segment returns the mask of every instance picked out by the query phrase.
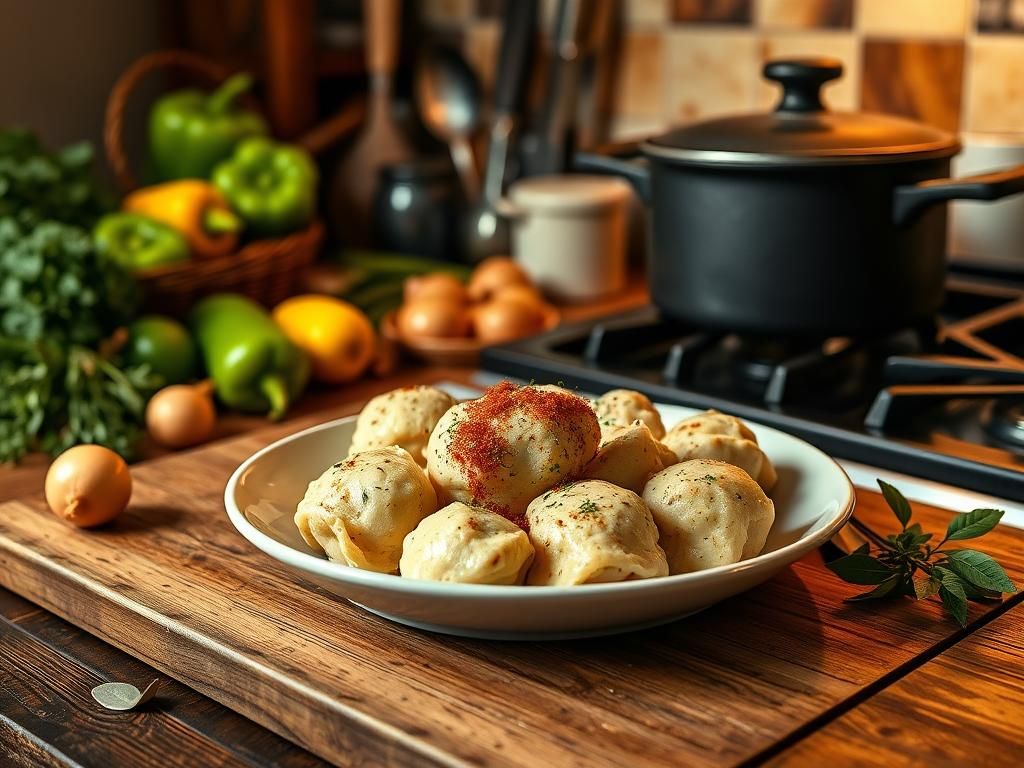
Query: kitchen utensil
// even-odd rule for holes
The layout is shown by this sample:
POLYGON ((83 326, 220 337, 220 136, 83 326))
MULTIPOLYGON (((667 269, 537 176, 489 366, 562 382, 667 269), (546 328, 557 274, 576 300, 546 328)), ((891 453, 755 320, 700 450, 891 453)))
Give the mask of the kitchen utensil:
POLYGON ((556 10, 550 68, 542 106, 536 121, 521 141, 521 175, 526 176, 561 173, 568 169, 574 149, 574 130, 582 52, 581 48, 588 35, 589 25, 593 17, 595 0, 559 0, 556 10))
POLYGON ((768 62, 763 74, 783 87, 783 96, 774 113, 716 119, 685 126, 641 145, 650 167, 603 156, 577 157, 579 169, 612 171, 631 179, 652 204, 652 256, 649 277, 653 302, 669 315, 712 329, 814 336, 866 334, 930 322, 943 300, 946 257, 945 202, 955 199, 991 200, 1024 191, 1024 165, 999 173, 950 180, 950 159, 961 148, 955 137, 944 131, 895 116, 827 111, 819 98, 821 85, 842 75, 841 63, 828 58, 768 62))
MULTIPOLYGON (((992 203, 961 201, 950 204, 949 252, 952 262, 1024 273, 1024 198, 1015 198, 992 203)), ((982 173, 1024 163, 1024 133, 968 133, 961 136, 963 148, 952 164, 954 175, 982 173)))
POLYGON ((400 0, 363 0, 369 91, 366 122, 338 169, 331 183, 330 214, 341 238, 349 245, 366 245, 370 238, 370 213, 379 169, 414 157, 414 151, 392 115, 393 78, 397 60, 397 44, 400 14, 400 0))
POLYGON ((464 204, 464 199, 457 175, 448 157, 441 156, 418 159, 381 168, 372 215, 374 239, 383 250, 457 261, 460 246, 458 235, 458 213, 464 204))
POLYGON ((520 179, 511 186, 508 199, 499 201, 498 211, 512 221, 512 254, 544 293, 565 301, 584 301, 597 299, 623 290, 626 282, 626 246, 628 206, 633 194, 628 184, 618 179, 596 175, 575 174, 544 176, 520 179))
POLYGON ((465 254, 472 263, 493 255, 507 254, 509 250, 509 235, 507 222, 496 214, 495 205, 504 190, 504 182, 509 173, 509 160, 514 154, 514 144, 525 99, 527 78, 537 17, 538 0, 522 0, 505 4, 502 38, 497 66, 494 90, 494 116, 491 122, 490 137, 481 199, 466 215, 464 227, 465 254))
POLYGON ((425 125, 435 136, 448 144, 453 162, 461 178, 466 198, 472 201, 477 199, 480 185, 470 140, 479 123, 482 98, 478 79, 463 57, 451 47, 437 46, 423 55, 416 70, 415 88, 418 110, 425 125))
MULTIPOLYGON (((612 634, 671 621, 756 586, 830 539, 848 519, 854 506, 854 490, 844 471, 829 457, 798 438, 752 423, 760 445, 779 469, 780 480, 772 493, 777 516, 762 554, 736 564, 667 577, 573 587, 495 586, 421 581, 361 570, 327 560, 307 547, 293 523, 294 510, 310 482, 346 453, 354 428, 355 416, 316 426, 272 443, 241 463, 229 480, 223 497, 231 523, 253 545, 311 581, 385 618, 425 630, 474 637, 510 640, 537 640, 612 634)), ((657 406, 665 423, 674 423, 696 411, 672 406, 657 406)))

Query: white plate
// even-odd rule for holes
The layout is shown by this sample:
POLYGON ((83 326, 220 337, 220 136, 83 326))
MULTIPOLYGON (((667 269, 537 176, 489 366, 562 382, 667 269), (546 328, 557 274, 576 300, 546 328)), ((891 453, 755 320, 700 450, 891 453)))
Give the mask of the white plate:
MULTIPOLYGON (((233 472, 225 490, 225 505, 232 524, 251 544, 295 570, 303 577, 387 619, 431 631, 482 638, 531 640, 564 638, 617 633, 672 621, 759 585, 830 538, 850 517, 855 503, 854 489, 844 471, 828 456, 800 439, 761 425, 751 424, 764 451, 775 464, 780 479, 772 493, 777 515, 762 555, 736 564, 662 578, 570 587, 521 587, 454 584, 414 580, 362 570, 326 560, 307 546, 293 524, 294 510, 310 482, 347 453, 356 417, 349 417, 313 427, 273 443, 247 459, 233 472)), ((658 405, 665 423, 670 425, 696 411, 675 406, 658 405)))

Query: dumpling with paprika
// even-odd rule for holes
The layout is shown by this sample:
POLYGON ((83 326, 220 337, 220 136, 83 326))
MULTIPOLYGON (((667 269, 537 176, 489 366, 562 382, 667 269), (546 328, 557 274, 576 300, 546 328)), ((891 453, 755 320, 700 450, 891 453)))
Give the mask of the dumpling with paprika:
POLYGON ((596 416, 585 399, 568 391, 502 382, 487 390, 480 399, 457 404, 445 413, 431 435, 427 449, 427 470, 442 503, 457 501, 473 506, 479 506, 517 521, 521 519, 531 501, 545 491, 568 479, 577 477, 597 451, 601 435, 596 416))

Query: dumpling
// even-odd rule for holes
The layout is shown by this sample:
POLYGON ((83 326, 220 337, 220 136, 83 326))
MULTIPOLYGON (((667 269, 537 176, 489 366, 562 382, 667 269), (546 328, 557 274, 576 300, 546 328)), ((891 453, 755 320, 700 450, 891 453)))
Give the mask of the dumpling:
POLYGON ((357 420, 349 452, 349 456, 367 450, 397 445, 408 451, 420 466, 426 466, 425 453, 430 434, 443 414, 456 402, 448 393, 434 387, 422 385, 400 388, 373 398, 364 407, 357 420))
POLYGON ((592 403, 604 436, 609 428, 630 425, 638 419, 646 424, 656 439, 660 440, 665 434, 665 429, 659 413, 649 398, 639 392, 625 389, 615 389, 606 393, 592 403))
POLYGON ((295 523, 306 542, 313 548, 322 550, 330 559, 363 569, 388 573, 398 570, 403 540, 422 519, 436 510, 437 504, 434 490, 422 469, 403 448, 393 446, 359 453, 333 465, 317 479, 311 482, 295 513, 295 523))
POLYGON ((773 503, 749 474, 732 464, 713 460, 690 460, 670 466, 650 478, 643 491, 643 500, 649 509, 660 532, 660 543, 667 556, 671 573, 685 573, 737 562, 757 555, 763 548, 775 516, 773 503))
POLYGON ((767 493, 777 483, 777 474, 771 462, 759 446, 755 435, 740 419, 714 411, 707 411, 679 422, 664 437, 663 442, 673 451, 680 462, 695 459, 712 459, 727 462, 743 469, 760 484, 767 493))
POLYGON ((649 476, 678 461, 674 452, 655 438, 646 424, 638 419, 632 425, 607 428, 597 454, 583 470, 583 477, 605 481, 640 494, 649 476))
POLYGON ((596 453, 600 438, 600 431, 595 414, 585 399, 567 391, 502 382, 489 389, 480 399, 455 405, 442 417, 430 437, 427 452, 427 470, 442 503, 457 501, 486 508, 520 524, 529 503, 543 492, 568 479, 574 479, 596 453))
POLYGON ((755 443, 759 442, 751 429, 739 418, 711 409, 682 420, 672 427, 669 434, 685 435, 704 434, 726 435, 732 437, 745 439, 755 443))
POLYGON ((534 556, 534 551, 527 535, 521 528, 497 514, 458 502, 454 502, 422 520, 416 528, 405 537, 399 570, 403 577, 437 581, 506 585, 522 584, 534 556))
POLYGON ((565 586, 588 583, 612 582, 668 575, 668 565, 665 554, 658 544, 658 532, 650 512, 636 494, 601 480, 584 480, 552 491, 534 500, 527 511, 530 539, 535 549, 535 559, 527 578, 528 584, 565 586))

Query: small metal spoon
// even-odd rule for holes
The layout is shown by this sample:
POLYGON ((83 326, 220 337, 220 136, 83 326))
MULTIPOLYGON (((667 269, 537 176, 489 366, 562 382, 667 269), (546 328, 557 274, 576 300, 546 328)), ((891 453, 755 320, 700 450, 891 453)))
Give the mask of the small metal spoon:
POLYGON ((467 200, 471 203, 478 199, 480 187, 479 177, 469 140, 480 122, 482 96, 478 79, 463 57, 455 49, 439 46, 426 53, 420 61, 416 71, 415 88, 417 106, 423 122, 436 137, 448 143, 453 162, 462 182, 467 200))

